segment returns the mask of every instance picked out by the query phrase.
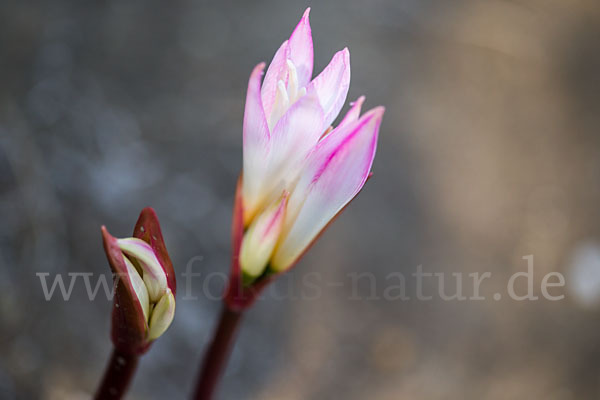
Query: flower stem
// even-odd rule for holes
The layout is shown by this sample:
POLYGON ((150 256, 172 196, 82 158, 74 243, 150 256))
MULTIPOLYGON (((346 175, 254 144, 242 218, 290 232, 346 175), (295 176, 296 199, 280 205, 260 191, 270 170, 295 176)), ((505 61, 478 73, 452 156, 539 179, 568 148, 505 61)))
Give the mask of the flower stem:
POLYGON ((241 319, 242 312, 230 310, 225 303, 223 307, 218 325, 216 329, 210 346, 205 355, 201 369, 197 379, 195 391, 192 398, 195 400, 211 400, 216 388, 218 382, 225 368, 233 344, 235 340, 235 335, 241 319))
POLYGON ((114 399, 121 399, 124 395, 135 373, 139 358, 139 355, 124 352, 114 348, 101 383, 94 398, 95 400, 114 399))

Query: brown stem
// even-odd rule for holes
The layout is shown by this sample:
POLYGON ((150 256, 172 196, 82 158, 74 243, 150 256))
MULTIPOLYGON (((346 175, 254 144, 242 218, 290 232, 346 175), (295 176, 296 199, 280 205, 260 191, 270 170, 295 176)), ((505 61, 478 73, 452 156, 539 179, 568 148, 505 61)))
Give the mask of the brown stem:
POLYGON ((233 344, 235 340, 235 335, 241 319, 242 313, 238 311, 233 311, 224 304, 220 317, 219 323, 214 334, 211 344, 205 355, 201 370, 197 378, 195 391, 192 398, 195 400, 211 400, 216 388, 218 382, 225 368, 233 344))
POLYGON ((102 380, 94 398, 96 400, 115 400, 122 399, 135 373, 138 362, 139 356, 135 354, 127 353, 120 351, 115 348, 113 351, 102 380))

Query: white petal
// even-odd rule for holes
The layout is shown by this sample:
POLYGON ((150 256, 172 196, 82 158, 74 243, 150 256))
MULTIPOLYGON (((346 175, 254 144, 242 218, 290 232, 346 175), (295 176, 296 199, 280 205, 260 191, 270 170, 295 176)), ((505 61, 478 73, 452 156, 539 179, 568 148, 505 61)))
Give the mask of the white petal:
POLYGON ((268 175, 264 176, 265 190, 270 201, 280 195, 283 189, 288 188, 299 176, 301 167, 309 154, 317 144, 323 131, 323 113, 317 97, 307 94, 294 103, 276 125, 271 138, 271 145, 268 170, 268 175))
POLYGON ((154 340, 161 336, 169 327, 174 317, 175 311, 175 297, 169 288, 166 293, 162 297, 155 306, 152 312, 149 325, 148 340, 154 340))
POLYGON ((244 235, 239 258, 242 271, 245 277, 250 279, 254 279, 260 276, 266 268, 270 257, 277 242, 283 222, 285 213, 285 207, 287 200, 287 192, 280 199, 269 207, 254 220, 244 235))
POLYGON ((163 296, 167 289, 167 281, 165 272, 149 244, 142 240, 137 238, 127 238, 116 240, 119 247, 124 253, 138 261, 143 272, 143 279, 149 294, 150 301, 156 302, 163 296))
POLYGON ((306 86, 309 82, 312 75, 313 65, 313 46, 311 30, 309 19, 310 8, 307 8, 301 20, 290 37, 289 41, 290 49, 290 57, 296 67, 298 75, 298 79, 300 87, 306 86))
POLYGON ((279 81, 287 82, 288 71, 287 60, 290 59, 290 49, 289 42, 286 40, 280 47, 275 54, 267 70, 261 89, 261 95, 264 112, 267 119, 270 117, 275 101, 277 90, 277 86, 279 81))
POLYGON ((357 121, 359 118, 362 106, 365 100, 365 96, 360 96, 356 101, 351 103, 351 109, 347 112, 345 116, 338 126, 338 128, 347 124, 357 121))
POLYGON ((136 269, 127 257, 123 257, 124 259, 128 274, 129 279, 134 290, 138 300, 142 308, 144 316, 144 320, 148 323, 149 309, 149 297, 148 292, 146 286, 143 281, 136 269))
POLYGON ((278 245, 272 258, 271 265, 274 270, 282 271, 291 266, 325 226, 360 190, 368 177, 375 153, 378 133, 384 109, 380 107, 367 113, 359 120, 335 130, 321 141, 310 157, 299 181, 289 199, 281 241, 278 245))
POLYGON ((339 113, 345 102, 350 83, 350 55, 348 49, 346 48, 335 54, 328 66, 310 83, 307 92, 315 91, 320 100, 320 102, 325 114, 325 120, 326 126, 330 126, 339 113))
POLYGON ((261 202, 262 182, 266 173, 267 165, 267 159, 269 152, 269 133, 265 116, 262 105, 260 90, 261 78, 264 67, 264 63, 255 66, 249 80, 244 116, 243 133, 243 196, 244 200, 245 218, 249 214, 253 214, 259 203, 261 202))

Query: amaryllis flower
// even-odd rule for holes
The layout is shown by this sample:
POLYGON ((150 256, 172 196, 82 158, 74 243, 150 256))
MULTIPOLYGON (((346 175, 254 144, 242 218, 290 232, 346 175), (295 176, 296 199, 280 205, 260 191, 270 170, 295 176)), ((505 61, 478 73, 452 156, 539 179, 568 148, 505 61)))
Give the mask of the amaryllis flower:
POLYGON ((234 219, 234 261, 232 276, 226 300, 231 308, 243 308, 273 275, 288 270, 301 256, 324 228, 359 192, 369 176, 376 149, 378 133, 384 111, 384 107, 377 107, 361 115, 361 107, 365 99, 361 97, 352 104, 350 109, 336 128, 330 127, 345 103, 350 81, 350 61, 348 48, 338 51, 324 70, 311 80, 313 69, 313 46, 308 9, 291 35, 278 49, 262 80, 265 63, 258 64, 251 73, 247 94, 243 128, 243 173, 238 189, 234 219))
POLYGON ((115 294, 112 318, 112 339, 115 347, 122 352, 140 354, 146 351, 151 343, 165 332, 173 320, 175 309, 175 297, 176 285, 173 267, 165 246, 157 217, 152 208, 145 208, 141 213, 133 232, 133 237, 118 239, 110 235, 103 225, 102 230, 104 247, 109 263, 115 277, 115 294))

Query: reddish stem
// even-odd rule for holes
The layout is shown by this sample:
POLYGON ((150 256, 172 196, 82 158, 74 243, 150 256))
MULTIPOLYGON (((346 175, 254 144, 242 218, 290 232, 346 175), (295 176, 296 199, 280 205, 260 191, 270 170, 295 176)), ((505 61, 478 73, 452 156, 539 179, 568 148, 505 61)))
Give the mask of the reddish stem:
POLYGON ((201 370, 197 379, 195 391, 192 398, 195 400, 211 400, 215 392, 218 382, 224 371, 233 344, 235 340, 236 332, 243 312, 238 311, 233 311, 224 304, 220 317, 219 324, 215 331, 211 344, 205 355, 201 370))
POLYGON ((115 348, 113 351, 102 380, 94 398, 96 400, 103 400, 107 399, 111 400, 122 399, 135 373, 140 355, 123 352, 115 348))

